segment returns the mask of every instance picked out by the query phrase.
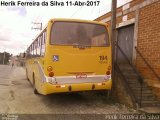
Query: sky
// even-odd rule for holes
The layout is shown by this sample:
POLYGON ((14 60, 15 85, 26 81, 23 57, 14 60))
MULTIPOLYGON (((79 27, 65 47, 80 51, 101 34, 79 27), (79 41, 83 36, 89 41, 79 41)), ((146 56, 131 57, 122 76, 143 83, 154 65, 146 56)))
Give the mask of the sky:
MULTIPOLYGON (((5 51, 10 53, 14 55, 16 55, 20 53, 25 51, 27 48, 32 42, 36 36, 41 31, 32 29, 30 28, 34 27, 38 27, 33 24, 33 22, 37 22, 42 23, 43 28, 45 27, 49 19, 54 18, 67 18, 78 19, 93 20, 102 15, 110 11, 111 9, 111 0, 99 0, 100 4, 97 6, 68 6, 66 4, 63 6, 51 6, 50 4, 47 6, 41 6, 43 5, 37 6, 21 6, 23 5, 18 6, 17 3, 15 6, 4 6, 0 5, 0 52, 4 52, 5 51)), ((87 0, 55 0, 53 1, 62 2, 71 1, 73 2, 78 1, 85 2, 89 0, 87 0)), ((132 0, 117 0, 118 4, 118 6, 120 6, 132 0)), ((30 2, 34 1, 43 2, 44 0, 13 0, 12 1, 18 2, 16 1, 26 2, 30 2)), ((1 0, 0 1, 10 2, 11 0, 1 0)), ((50 0, 45 0, 45 1, 49 3, 53 0, 50 0)), ((98 1, 96 0, 90 0, 91 1, 98 1)))

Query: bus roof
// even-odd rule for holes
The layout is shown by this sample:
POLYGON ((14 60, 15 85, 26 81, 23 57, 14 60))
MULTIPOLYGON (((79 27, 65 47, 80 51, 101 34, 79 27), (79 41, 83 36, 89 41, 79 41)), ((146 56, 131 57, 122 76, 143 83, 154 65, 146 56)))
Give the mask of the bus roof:
POLYGON ((51 22, 52 20, 52 22, 56 21, 60 21, 73 22, 83 22, 84 24, 84 22, 88 23, 99 24, 103 25, 107 25, 107 24, 102 22, 90 20, 74 19, 70 19, 62 18, 53 18, 55 19, 50 19, 49 22, 51 22))

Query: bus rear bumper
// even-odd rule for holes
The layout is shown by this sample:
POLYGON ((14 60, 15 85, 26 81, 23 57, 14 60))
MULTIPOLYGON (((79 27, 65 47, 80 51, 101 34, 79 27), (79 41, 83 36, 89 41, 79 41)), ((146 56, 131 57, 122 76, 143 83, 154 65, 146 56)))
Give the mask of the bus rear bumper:
POLYGON ((52 84, 48 82, 46 82, 43 84, 43 88, 42 88, 44 92, 45 93, 41 93, 45 95, 55 93, 60 93, 69 92, 73 92, 88 91, 103 90, 111 90, 112 83, 111 79, 103 82, 87 83, 83 83, 69 84, 52 84))

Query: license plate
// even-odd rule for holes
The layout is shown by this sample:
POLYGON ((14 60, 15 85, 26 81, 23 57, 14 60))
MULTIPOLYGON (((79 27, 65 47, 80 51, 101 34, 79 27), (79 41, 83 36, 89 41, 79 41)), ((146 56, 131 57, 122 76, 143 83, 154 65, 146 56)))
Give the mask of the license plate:
POLYGON ((87 74, 77 74, 76 77, 77 79, 86 78, 87 78, 87 74))

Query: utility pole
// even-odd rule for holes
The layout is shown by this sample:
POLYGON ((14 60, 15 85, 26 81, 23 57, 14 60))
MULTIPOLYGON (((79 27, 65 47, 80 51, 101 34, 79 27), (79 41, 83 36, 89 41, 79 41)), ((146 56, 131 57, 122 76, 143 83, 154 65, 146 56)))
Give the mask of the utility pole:
POLYGON ((116 36, 116 12, 117 8, 116 10, 117 6, 117 0, 112 0, 112 4, 111 9, 112 7, 111 14, 112 12, 111 19, 111 40, 112 44, 111 42, 112 46, 112 80, 115 81, 115 50, 116 36))
POLYGON ((5 64, 5 52, 4 50, 3 60, 3 64, 5 64))

